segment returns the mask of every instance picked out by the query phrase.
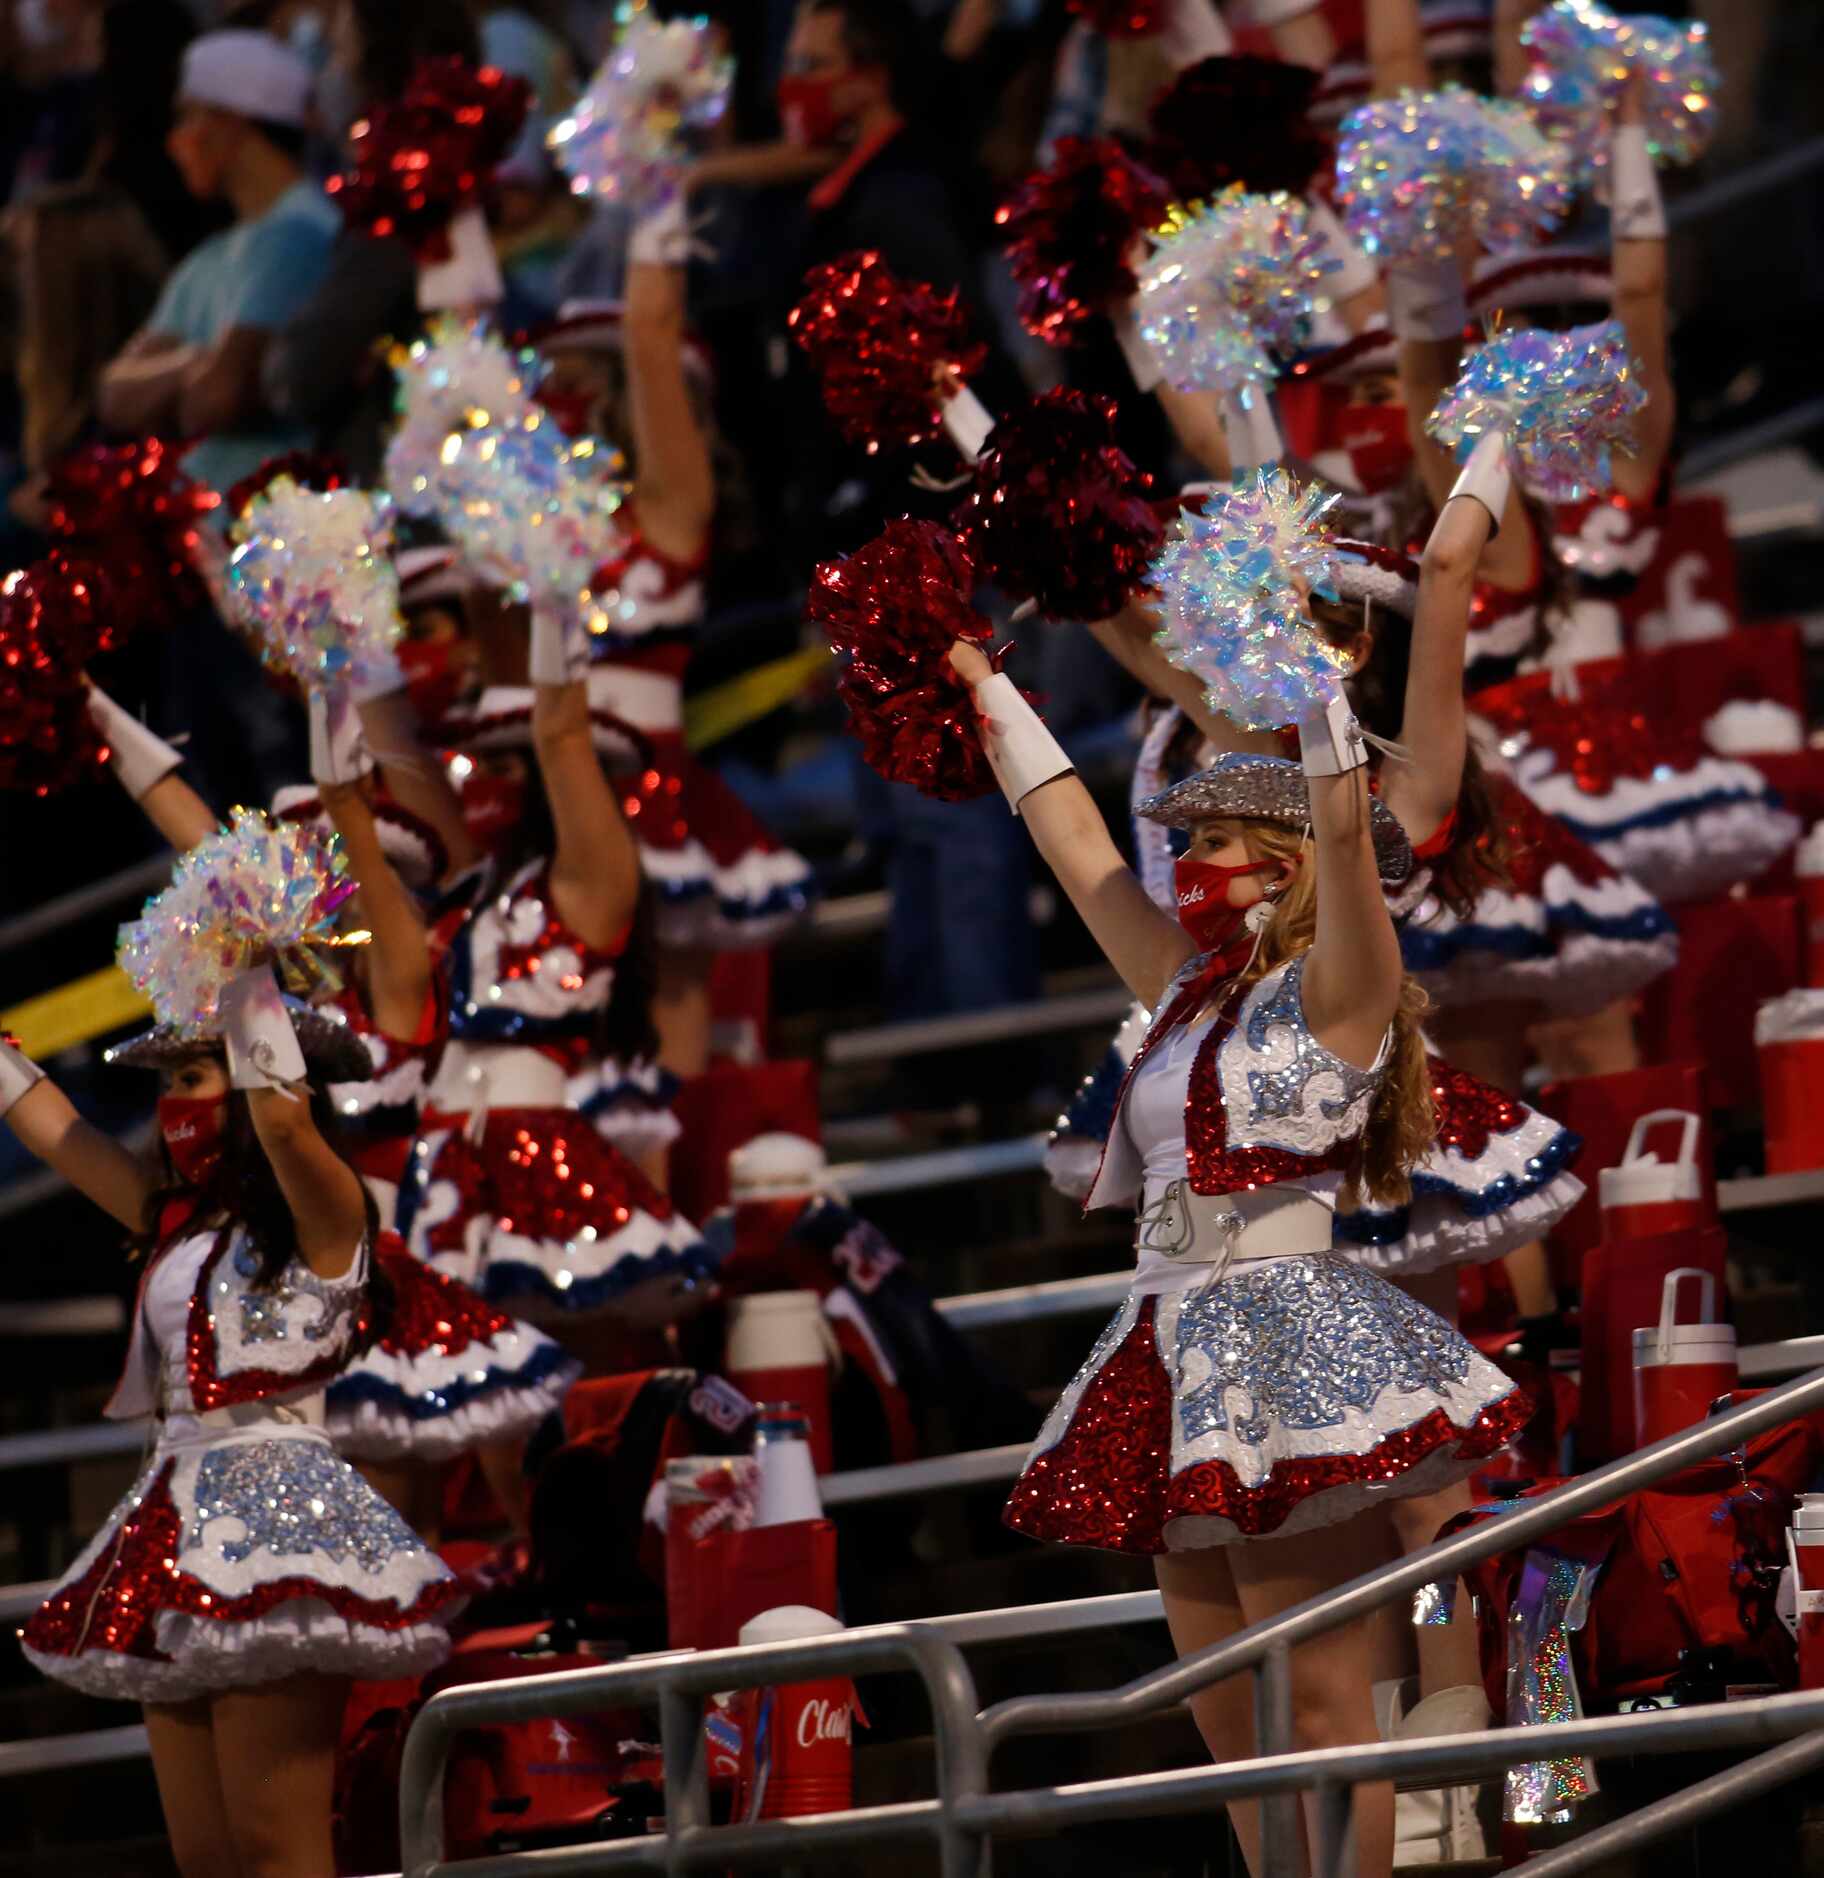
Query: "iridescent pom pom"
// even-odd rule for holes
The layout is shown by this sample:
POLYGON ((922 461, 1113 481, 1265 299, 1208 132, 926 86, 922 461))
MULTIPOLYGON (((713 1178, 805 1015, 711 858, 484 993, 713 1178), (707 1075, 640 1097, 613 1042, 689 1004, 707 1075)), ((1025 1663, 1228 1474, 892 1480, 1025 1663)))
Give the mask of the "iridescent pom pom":
POLYGON ((1536 241, 1568 210, 1572 195, 1567 152, 1542 134, 1524 107, 1507 101, 1485 99, 1454 85, 1435 92, 1403 91, 1397 99, 1374 101, 1351 112, 1339 129, 1336 164, 1339 197, 1349 232, 1368 253, 1393 259, 1453 260, 1467 239, 1496 252, 1536 241))
POLYGON ((45 796, 68 785, 97 777, 109 754, 89 711, 87 689, 80 676, 84 664, 111 635, 111 616, 115 609, 107 577, 97 565, 58 552, 0 579, 0 789, 45 796))
POLYGON ((496 165, 507 155, 523 127, 532 95, 526 81, 489 67, 474 67, 456 56, 422 60, 408 79, 404 92, 353 125, 349 137, 354 166, 323 185, 350 227, 380 238, 397 237, 424 263, 450 259, 449 223, 458 212, 474 204, 496 165))
POLYGON ((938 386, 940 375, 964 376, 980 368, 987 348, 971 336, 955 290, 941 294, 923 283, 901 281, 875 253, 862 251, 814 268, 806 274, 803 295, 787 322, 820 377, 825 406, 845 436, 871 452, 912 447, 938 436, 942 427, 938 386))
POLYGON ((180 857, 170 886, 147 902, 140 917, 120 927, 117 963, 151 1005, 158 1021, 190 1035, 210 1035, 218 1028, 221 992, 236 974, 270 961, 293 989, 308 993, 336 980, 326 955, 338 943, 333 924, 338 909, 356 890, 334 836, 323 837, 305 823, 274 824, 263 811, 236 807, 228 824, 180 857))
POLYGON ((397 575, 391 556, 390 502, 364 491, 345 488, 320 494, 283 475, 250 501, 246 514, 233 526, 228 578, 237 620, 249 629, 266 664, 304 685, 359 695, 393 673, 395 649, 402 633, 397 575))
POLYGON ((940 800, 968 800, 990 792, 995 785, 982 745, 971 691, 947 659, 950 647, 958 638, 985 645, 992 628, 970 601, 976 579, 971 558, 958 538, 935 522, 900 519, 847 559, 820 564, 814 571, 805 614, 846 662, 838 687, 866 761, 889 781, 905 782, 940 800))
POLYGON ((1175 201, 1191 202, 1239 183, 1254 191, 1304 194, 1329 155, 1329 145, 1306 116, 1320 77, 1311 67, 1272 58, 1241 55, 1209 57, 1181 71, 1148 110, 1150 136, 1142 160, 1165 181, 1175 201))
POLYGON ((1148 498, 1150 481, 1116 444, 1114 400, 1059 387, 1035 398, 1021 411, 995 425, 976 463, 974 490, 958 508, 955 521, 971 554, 997 586, 1018 600, 1031 600, 1052 617, 1094 621, 1115 615, 1137 588, 1162 538, 1163 527, 1148 498))
POLYGON ((538 409, 533 395, 543 368, 531 348, 509 349, 496 335, 446 314, 431 321, 427 335, 395 358, 397 428, 387 447, 383 474, 387 490, 402 513, 429 516, 437 506, 430 492, 446 455, 464 432, 494 426, 511 428, 524 423, 538 409))
POLYGON ((1207 205, 1173 206, 1141 273, 1136 311, 1139 332, 1168 382, 1180 389, 1238 392, 1248 385, 1269 383, 1275 372, 1268 352, 1293 353, 1307 342, 1311 317, 1324 303, 1318 292, 1323 277, 1340 266, 1310 229, 1304 204, 1288 196, 1251 194, 1236 184, 1207 205))
POLYGON ((1428 431, 1463 461, 1488 431, 1502 433, 1526 487, 1549 502, 1569 502, 1611 486, 1613 450, 1634 451, 1634 418, 1647 400, 1618 320, 1557 332, 1525 327, 1496 335, 1469 355, 1457 379, 1428 419, 1428 431))
POLYGON ((574 194, 623 201, 640 215, 654 210, 675 194, 690 139, 712 130, 725 113, 734 69, 733 59, 718 48, 718 30, 705 18, 677 18, 661 24, 648 6, 632 12, 620 37, 595 74, 572 112, 551 130, 547 141, 574 194))
POLYGON ((201 524, 220 504, 220 496, 182 471, 178 449, 151 436, 124 443, 87 444, 54 461, 47 472, 48 533, 70 552, 104 565, 117 592, 132 603, 111 609, 110 626, 98 649, 108 649, 134 628, 149 624, 174 626, 208 606, 208 592, 194 564, 201 524))
POLYGON ((1326 515, 1339 498, 1315 485, 1303 489, 1281 469, 1264 467, 1205 513, 1185 512, 1176 519, 1150 574, 1163 618, 1157 641, 1170 661, 1203 681, 1207 702, 1246 729, 1276 729, 1321 711, 1339 694, 1347 657, 1331 647, 1311 622, 1305 594, 1335 598, 1326 515))
POLYGON ((230 486, 225 498, 225 512, 231 520, 245 514, 252 501, 283 476, 306 489, 326 492, 350 486, 353 480, 347 460, 337 452, 299 450, 281 453, 263 460, 254 471, 230 486))
POLYGON ((430 486, 436 517, 469 564, 519 603, 553 606, 597 631, 609 631, 612 621, 593 612, 590 590, 594 572, 621 544, 615 516, 626 496, 621 453, 589 436, 566 440, 555 420, 536 410, 518 424, 452 432, 430 486))
POLYGON ((1587 184, 1607 169, 1610 115, 1635 72, 1643 77, 1642 103, 1649 151, 1659 163, 1688 164, 1702 156, 1715 129, 1718 77, 1703 24, 1647 15, 1618 16, 1586 0, 1559 0, 1524 23, 1520 39, 1532 57, 1521 93, 1535 108, 1541 127, 1571 144, 1579 181, 1587 184))
POLYGON ((1169 203, 1164 186, 1112 140, 1065 137, 1057 141, 1051 165, 1020 182, 996 213, 1010 269, 1020 287, 1019 318, 1029 332, 1055 346, 1076 343, 1086 322, 1136 291, 1132 254, 1137 237, 1160 222, 1169 203))

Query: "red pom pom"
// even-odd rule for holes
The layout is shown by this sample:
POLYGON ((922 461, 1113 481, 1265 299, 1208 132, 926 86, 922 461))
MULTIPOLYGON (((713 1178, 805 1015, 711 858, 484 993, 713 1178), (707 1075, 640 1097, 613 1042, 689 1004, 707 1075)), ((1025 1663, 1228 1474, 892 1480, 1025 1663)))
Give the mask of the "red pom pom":
POLYGON ((1136 237, 1164 219, 1169 199, 1161 180, 1135 162, 1114 139, 1060 138, 1050 167, 1025 178, 996 213, 1011 271, 1020 287, 1019 317, 1029 332, 1053 345, 1074 344, 1085 322, 1136 292, 1137 282, 1129 259, 1136 237))
POLYGON ((1150 36, 1160 31, 1164 23, 1166 0, 1069 0, 1069 10, 1083 19, 1095 31, 1109 38, 1134 38, 1150 36))
POLYGON ((244 515, 255 498, 263 493, 281 476, 289 478, 304 488, 324 493, 350 486, 353 479, 346 459, 334 452, 290 451, 266 458, 252 473, 233 484, 226 494, 226 508, 230 517, 238 519, 244 515))
POLYGON ((107 639, 105 581, 99 569, 74 557, 56 553, 0 580, 0 789, 43 795, 95 775, 108 755, 88 707, 88 695, 79 675, 82 665, 107 639))
POLYGON ((206 606, 209 595, 194 565, 199 523, 221 503, 217 494, 180 471, 176 450, 154 437, 131 443, 87 445, 55 461, 46 475, 50 533, 74 553, 106 566, 118 604, 109 609, 109 625, 98 649, 108 649, 135 626, 150 623, 170 625, 206 606))
POLYGON ((1307 194, 1312 178, 1328 159, 1328 145, 1306 116, 1321 76, 1312 68, 1267 57, 1209 57, 1183 70, 1154 103, 1149 114, 1151 137, 1143 156, 1179 200, 1209 197, 1238 182, 1254 192, 1307 194))
POLYGON ((932 440, 941 430, 940 401, 934 388, 938 374, 947 369, 965 377, 982 366, 987 347, 971 338, 955 290, 942 294, 924 283, 900 281, 874 252, 857 252, 807 272, 803 296, 787 318, 790 327, 821 378, 825 405, 845 436, 870 450, 905 448, 932 440))
POLYGON ((976 465, 974 489, 957 511, 956 521, 966 546, 996 585, 1019 600, 1032 599, 1052 617, 1093 621, 1116 614, 1142 581, 1163 540, 1164 525, 1147 497, 1151 482, 1115 443, 1115 401, 1060 387, 1033 399, 1023 411, 995 426, 976 465))
POLYGON ((822 563, 815 569, 806 605, 807 617, 848 660, 838 684, 866 762, 889 781, 905 782, 940 800, 967 800, 989 793, 996 785, 981 746, 973 697, 946 657, 956 638, 985 643, 992 628, 971 603, 975 568, 957 536, 932 521, 891 521, 878 537, 844 560, 822 563))
POLYGON ((457 212, 473 204, 492 171, 512 147, 525 122, 532 94, 525 81, 489 67, 474 67, 456 56, 421 60, 401 96, 357 124, 350 135, 355 166, 325 183, 326 191, 339 203, 348 225, 377 237, 398 237, 420 261, 441 261, 450 258, 449 223, 457 212))

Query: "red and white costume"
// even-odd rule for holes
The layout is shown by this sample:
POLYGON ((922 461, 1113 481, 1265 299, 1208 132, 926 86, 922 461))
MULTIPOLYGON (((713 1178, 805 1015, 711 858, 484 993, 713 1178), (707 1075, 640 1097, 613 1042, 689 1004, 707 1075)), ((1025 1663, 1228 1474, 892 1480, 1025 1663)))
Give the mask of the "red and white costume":
POLYGON ((551 897, 548 862, 533 862, 470 910, 453 914, 446 932, 450 1036, 430 1088, 400 1202, 399 1226, 415 1256, 474 1287, 493 1303, 512 1301, 521 1311, 560 1315, 598 1310, 648 1277, 706 1275, 710 1263, 697 1230, 568 1102, 568 1081, 592 1053, 595 1028, 609 1001, 619 948, 591 948, 563 924, 551 897))
POLYGON ((125 1372, 107 1412, 119 1418, 157 1416, 155 1444, 132 1489, 20 1634, 27 1657, 44 1672, 98 1697, 163 1702, 308 1672, 376 1679, 418 1675, 447 1654, 446 1624, 460 1601, 455 1581, 440 1560, 334 1450, 324 1432, 321 1390, 345 1363, 364 1323, 367 1249, 340 1280, 322 1280, 295 1259, 271 1287, 257 1285, 258 1262, 242 1229, 186 1231, 180 1223, 155 1255, 142 1281, 125 1372))
POLYGON ((650 743, 650 760, 624 787, 622 806, 658 896, 658 935, 663 946, 717 950, 767 947, 805 915, 811 895, 811 870, 801 855, 780 847, 722 779, 693 757, 683 735, 683 683, 692 638, 704 610, 703 561, 681 563, 647 542, 626 510, 628 533, 618 554, 597 570, 594 585, 598 607, 608 623, 591 644, 590 702, 635 726, 650 743))
POLYGON ((1217 963, 1198 957, 1177 974, 1128 1076, 1090 1205, 1141 1203, 1135 1287, 1047 1419, 1005 1511, 1008 1524, 1037 1538, 1147 1554, 1308 1531, 1404 1494, 1433 1490, 1463 1476, 1509 1440, 1528 1412, 1519 1392, 1447 1323, 1331 1244, 1337 1196, 1385 1068, 1357 1069, 1322 1047, 1303 1016, 1301 957, 1223 999, 1217 1016, 1190 1023, 1216 990, 1217 963))

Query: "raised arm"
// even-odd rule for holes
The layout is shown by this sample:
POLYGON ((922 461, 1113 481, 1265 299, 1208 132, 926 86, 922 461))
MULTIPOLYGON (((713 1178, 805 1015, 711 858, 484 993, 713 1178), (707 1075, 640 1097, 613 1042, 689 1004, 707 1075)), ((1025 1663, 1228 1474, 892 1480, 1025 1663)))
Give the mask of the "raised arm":
POLYGON ((370 1016, 381 1031, 398 1038, 416 1035, 434 974, 429 939, 418 905, 385 855, 373 810, 362 781, 319 782, 320 795, 343 843, 351 876, 361 884, 353 904, 360 923, 372 936, 365 954, 367 1003, 370 1016))
POLYGON ((568 661, 562 624, 535 610, 530 668, 534 691, 532 720, 535 751, 550 807, 556 836, 551 866, 552 891, 560 918, 589 945, 604 948, 617 942, 631 925, 641 884, 640 856, 593 744, 586 687, 581 677, 564 677, 568 661))
POLYGON ((1175 704, 1218 751, 1275 755, 1281 753, 1277 732, 1245 730, 1207 704, 1204 685, 1190 672, 1172 664, 1153 640, 1160 622, 1146 601, 1135 597, 1116 617, 1089 625, 1090 635, 1154 697, 1175 704))
POLYGON ((179 854, 188 851, 217 830, 218 817, 179 774, 182 759, 178 752, 91 682, 89 688, 89 712, 110 750, 110 766, 125 792, 137 803, 154 827, 179 854))
POLYGON ((299 1255, 316 1275, 328 1280, 345 1276, 369 1231, 368 1202, 360 1179, 318 1130, 302 1087, 306 1074, 304 1058, 272 972, 264 967, 246 971, 229 982, 222 1003, 230 1082, 246 1094, 254 1129, 295 1222, 299 1255))
POLYGON ((408 693, 402 688, 360 700, 358 710, 363 733, 391 798, 434 829, 443 842, 453 876, 461 873, 481 859, 481 852, 463 816, 461 802, 442 761, 421 741, 408 693))
POLYGON ((656 548, 682 562, 696 560, 707 544, 716 497, 709 445, 694 408, 684 367, 685 283, 681 203, 675 203, 676 230, 655 227, 659 217, 636 227, 631 241, 624 331, 640 529, 656 548))
POLYGON ((951 664, 972 689, 984 716, 983 742, 1005 790, 1039 850, 1099 946, 1133 994, 1151 1008, 1177 970, 1196 950, 1182 927, 1153 903, 1113 842, 1092 796, 1058 754, 1038 767, 1051 773, 1027 788, 1021 760, 1022 733, 1031 725, 1045 745, 1051 742, 1007 679, 997 677, 979 648, 959 640, 950 651, 951 664))
POLYGON ((1434 833, 1457 803, 1467 751, 1467 720, 1463 692, 1465 645, 1478 565, 1491 532, 1493 507, 1505 505, 1508 481, 1501 439, 1486 439, 1443 507, 1423 553, 1399 737, 1412 761, 1388 763, 1381 772, 1382 797, 1416 844, 1434 833))
POLYGON ((1317 881, 1316 933, 1303 974, 1303 1001, 1308 1022, 1319 1043, 1364 1068, 1374 1061, 1399 1002, 1403 971, 1399 944, 1386 903, 1371 836, 1371 801, 1363 750, 1347 736, 1348 708, 1339 704, 1328 717, 1300 725, 1301 745, 1308 784, 1317 881))
POLYGON ((1428 90, 1432 82, 1424 40, 1423 24, 1418 0, 1366 0, 1364 24, 1370 79, 1370 95, 1377 99, 1393 97, 1403 89, 1428 90))
POLYGON ((1611 233, 1615 315, 1621 322, 1647 399, 1636 421, 1637 450, 1615 456, 1614 479, 1618 491, 1639 501, 1653 494, 1672 443, 1677 413, 1668 344, 1666 222, 1657 180, 1647 149, 1640 76, 1636 73, 1623 95, 1611 136, 1611 233))
POLYGON ((12 1043, 0 1038, 0 1114, 22 1146, 68 1181, 74 1188, 134 1233, 148 1225, 148 1209, 154 1185, 150 1172, 137 1157, 103 1131, 83 1119, 61 1089, 12 1043))

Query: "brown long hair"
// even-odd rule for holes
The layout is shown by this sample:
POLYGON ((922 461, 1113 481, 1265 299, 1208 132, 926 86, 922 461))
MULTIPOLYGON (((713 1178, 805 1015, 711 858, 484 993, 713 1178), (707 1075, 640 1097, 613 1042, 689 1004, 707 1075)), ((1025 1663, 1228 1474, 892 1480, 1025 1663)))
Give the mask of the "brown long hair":
MULTIPOLYGON (((148 1200, 143 1228, 129 1243, 134 1256, 149 1256, 162 1244, 161 1223, 174 1203, 189 1203, 191 1230, 216 1226, 224 1234, 242 1226, 259 1265, 253 1279, 257 1288, 271 1289, 298 1253, 296 1221, 254 1127, 246 1093, 231 1088, 227 1095, 220 1156, 200 1187, 180 1179, 161 1137, 154 1145, 158 1183, 148 1200)), ((368 1332, 363 1347, 383 1332, 391 1317, 392 1287, 374 1258, 368 1262, 368 1332)), ((311 1121, 340 1158, 347 1162, 333 1105, 325 1090, 312 1085, 309 1096, 311 1121)), ((362 1182, 366 1241, 371 1245, 381 1228, 376 1203, 362 1182)))
MULTIPOLYGON (((1410 1203, 1412 1169, 1430 1150, 1437 1135, 1431 1076, 1420 1024, 1429 1005, 1425 992, 1409 977, 1404 977, 1393 1017, 1386 1070, 1369 1111, 1356 1159, 1347 1172, 1339 1204, 1351 1212, 1366 1200, 1388 1207, 1410 1203)), ((1289 884, 1275 902, 1254 957, 1236 981, 1244 989, 1310 948, 1315 938, 1318 890, 1315 848, 1308 836, 1276 822, 1248 819, 1221 824, 1240 838, 1254 859, 1284 862, 1292 869, 1289 884)))

